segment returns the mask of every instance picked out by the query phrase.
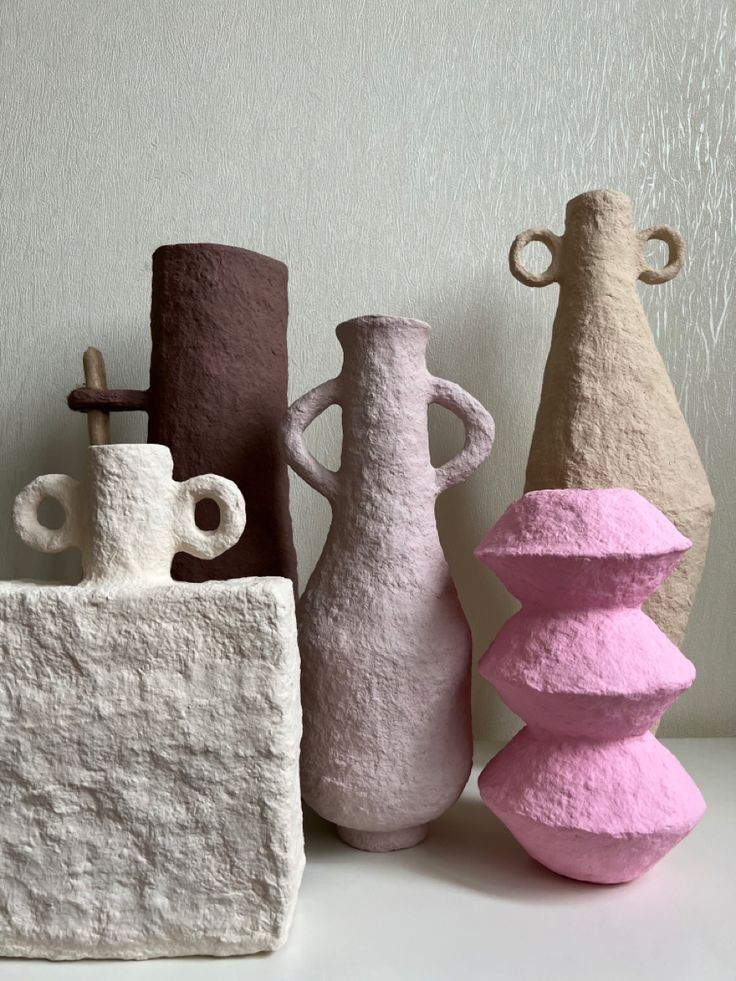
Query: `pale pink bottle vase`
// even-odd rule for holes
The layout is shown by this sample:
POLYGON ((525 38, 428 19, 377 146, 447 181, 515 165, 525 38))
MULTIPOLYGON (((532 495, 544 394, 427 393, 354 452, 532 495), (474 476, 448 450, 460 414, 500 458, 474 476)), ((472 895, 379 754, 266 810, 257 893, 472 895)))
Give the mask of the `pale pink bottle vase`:
POLYGON ((494 423, 484 407, 455 384, 433 377, 424 364, 429 325, 415 320, 385 317, 363 317, 340 324, 336 331, 345 355, 341 374, 308 393, 291 406, 285 426, 287 458, 294 470, 329 500, 334 514, 325 547, 298 606, 304 722, 302 749, 302 788, 304 799, 322 816, 335 823, 344 842, 374 852, 410 847, 423 839, 428 825, 458 798, 467 780, 472 760, 470 705, 471 639, 436 531, 434 508, 437 495, 475 470, 491 451, 494 423), (430 462, 427 417, 429 403, 439 403, 458 415, 466 425, 465 447, 457 457, 436 470, 430 462), (305 428, 331 404, 342 407, 343 441, 340 470, 331 472, 313 458, 302 439, 305 428))
POLYGON ((641 875, 690 832, 705 811, 702 795, 678 761, 648 730, 695 678, 695 668, 642 610, 640 605, 667 577, 691 544, 659 510, 631 489, 567 490, 529 492, 505 512, 475 553, 522 603, 522 608, 503 627, 480 663, 480 672, 495 686, 502 700, 528 724, 486 767, 479 780, 483 800, 534 858, 556 872, 576 879, 604 883, 624 882, 641 875))

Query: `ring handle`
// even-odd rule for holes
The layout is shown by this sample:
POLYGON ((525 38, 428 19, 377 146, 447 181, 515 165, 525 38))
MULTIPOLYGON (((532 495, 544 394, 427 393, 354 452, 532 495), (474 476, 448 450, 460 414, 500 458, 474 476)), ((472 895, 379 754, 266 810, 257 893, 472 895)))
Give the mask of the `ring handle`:
POLYGON ((179 508, 177 532, 177 550, 202 559, 213 559, 237 543, 243 532, 246 523, 245 504, 242 494, 235 483, 213 473, 194 477, 180 483, 178 487, 179 508), (220 520, 218 527, 213 530, 200 529, 196 524, 195 517, 196 503, 206 499, 213 499, 219 508, 220 520))
POLYGON ((332 405, 339 404, 338 379, 333 378, 312 389, 293 403, 287 412, 283 425, 283 435, 286 459, 293 470, 304 480, 332 503, 336 499, 338 487, 338 475, 321 464, 310 452, 304 439, 304 432, 316 418, 332 405))
POLYGON ((684 241, 680 233, 665 225, 650 227, 638 233, 638 238, 642 245, 642 253, 644 244, 651 240, 658 240, 664 242, 668 247, 668 262, 660 268, 649 266, 642 256, 642 269, 638 278, 645 283, 653 285, 665 283, 674 278, 681 270, 684 259, 684 241))
POLYGON ((511 246, 509 254, 509 265, 511 273, 518 280, 529 287, 542 287, 559 280, 562 239, 547 228, 533 228, 525 231, 516 236, 511 246), (521 260, 521 254, 530 242, 539 242, 547 246, 551 255, 551 260, 547 269, 540 273, 533 273, 525 267, 521 260))
POLYGON ((15 498, 13 509, 13 523, 16 532, 24 543, 36 550, 50 554, 57 554, 71 547, 82 548, 82 538, 80 496, 80 482, 69 476, 60 474, 46 474, 38 477, 26 486, 15 498), (58 529, 51 529, 41 524, 38 519, 38 508, 45 499, 52 499, 60 504, 64 512, 64 521, 58 529))
POLYGON ((488 411, 474 398, 458 385, 443 379, 433 378, 430 401, 446 408, 458 416, 465 426, 465 443, 461 452, 435 471, 438 494, 463 480, 478 468, 488 456, 493 444, 495 432, 494 420, 488 411))

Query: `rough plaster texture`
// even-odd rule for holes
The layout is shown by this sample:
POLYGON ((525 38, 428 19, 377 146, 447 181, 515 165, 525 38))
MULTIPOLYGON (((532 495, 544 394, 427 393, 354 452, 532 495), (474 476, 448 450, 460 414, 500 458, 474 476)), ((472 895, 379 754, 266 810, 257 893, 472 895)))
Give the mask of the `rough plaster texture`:
POLYGON ((301 769, 303 797, 320 815, 337 824, 342 839, 355 847, 377 851, 409 847, 424 838, 427 824, 457 800, 468 778, 472 760, 470 685, 471 636, 436 531, 434 511, 436 496, 477 469, 490 452, 495 428, 488 412, 459 386, 431 375, 424 364, 429 327, 421 321, 387 317, 363 317, 340 324, 336 331, 345 356, 341 374, 306 394, 290 408, 284 428, 288 461, 300 476, 328 499, 334 512, 325 548, 297 606, 304 714, 301 769), (303 438, 305 428, 332 403, 342 406, 343 442, 339 471, 329 471, 311 455, 303 438), (439 469, 431 466, 426 411, 434 402, 457 414, 466 428, 465 449, 439 469))
POLYGON ((685 250, 680 234, 663 225, 635 232, 631 200, 619 192, 603 190, 582 194, 567 204, 564 236, 559 237, 546 229, 532 229, 515 238, 510 255, 511 272, 526 285, 540 287, 559 282, 559 300, 527 467, 525 489, 584 487, 631 487, 662 510, 692 544, 688 554, 647 603, 647 612, 676 645, 682 642, 705 562, 714 503, 706 475, 654 340, 636 290, 637 279, 652 285, 667 282, 681 270, 685 250), (550 267, 541 274, 530 273, 523 264, 522 250, 532 240, 543 241, 551 251, 550 267), (667 243, 667 265, 655 269, 645 260, 644 247, 653 238, 667 243))
POLYGON ((532 857, 555 872, 578 880, 606 884, 629 882, 650 869, 690 832, 706 812, 702 795, 677 759, 650 732, 624 741, 604 742, 576 741, 540 736, 527 726, 487 766, 478 779, 483 799, 532 857))
POLYGON ((153 444, 90 445, 84 479, 80 482, 66 475, 48 474, 37 478, 16 497, 13 511, 14 527, 23 541, 34 549, 54 554, 74 546, 82 552, 83 581, 151 583, 171 581, 172 560, 178 551, 203 559, 212 559, 237 543, 245 526, 245 508, 242 496, 233 482, 214 474, 199 475, 182 482, 172 480, 173 462, 169 447, 153 444), (203 499, 213 500, 219 508, 219 527, 209 530, 198 528, 195 519, 196 504, 203 499), (38 508, 45 499, 56 499, 64 513, 63 523, 56 529, 47 528, 38 520, 38 508))
MULTIPOLYGON (((191 581, 270 575, 296 578, 296 563, 288 501, 288 474, 281 450, 280 424, 287 407, 288 356, 287 351, 287 270, 283 263, 251 251, 214 244, 180 244, 159 247, 153 255, 150 382, 147 391, 123 390, 113 406, 117 410, 144 405, 149 415, 148 440, 171 447, 176 478, 181 480, 205 473, 216 473, 234 481, 248 502, 248 524, 240 540, 214 559, 182 553, 173 562, 173 578, 191 581)), ((100 404, 109 409, 115 393, 76 389, 69 396, 70 407, 86 409, 100 404)), ((217 526, 217 507, 205 500, 198 512, 198 525, 209 530, 217 526)))
POLYGON ((611 883, 630 881, 649 869, 693 828, 706 809, 700 792, 678 761, 647 730, 696 677, 693 666, 640 607, 676 566, 691 544, 657 508, 630 489, 532 491, 510 507, 475 551, 522 603, 522 609, 504 626, 480 663, 480 671, 527 725, 486 767, 478 779, 483 799, 534 858, 560 874, 585 881, 611 883))
MULTIPOLYGON (((62 959, 244 954, 281 946, 290 926, 304 863, 298 765, 300 731, 299 667, 292 583, 284 578, 256 578, 198 584, 173 582, 168 573, 176 544, 191 534, 200 535, 194 554, 217 554, 241 534, 244 518, 239 492, 229 485, 238 507, 215 533, 195 529, 192 487, 171 481, 172 458, 164 446, 91 446, 89 472, 82 486, 58 476, 21 493, 14 516, 19 530, 34 547, 53 549, 81 543, 86 578, 78 587, 5 582, 0 584, 0 949, 3 955, 62 959), (34 513, 43 494, 59 495, 68 509, 67 522, 56 532, 43 532, 34 513)), ((210 475, 208 491, 230 484, 210 475)))
MULTIPOLYGON (((733 452, 736 252, 734 165, 736 31, 731 0, 621 0, 503 5, 474 0, 360 3, 134 0, 5 0, 0 6, 0 115, 5 136, 0 147, 0 446, 0 576, 63 579, 79 573, 75 556, 35 556, 12 536, 8 511, 15 492, 39 472, 81 473, 86 433, 65 415, 63 398, 79 377, 79 354, 92 342, 105 351, 110 383, 145 388, 148 382, 151 254, 162 242, 226 242, 279 258, 289 265, 290 399, 340 370, 331 326, 366 310, 390 311, 434 324, 430 370, 450 376, 493 410, 498 432, 492 463, 437 501, 439 532, 480 654, 515 607, 504 588, 472 558, 473 545, 521 492, 558 290, 528 290, 509 276, 506 256, 513 237, 533 222, 559 229, 566 201, 589 187, 618 187, 635 201, 638 228, 666 220, 687 241, 687 267, 670 287, 638 287, 651 327, 718 501, 706 569, 684 647, 698 664, 699 681, 663 719, 662 735, 736 735, 733 544, 736 533, 736 460, 733 452)), ((323 545, 330 518, 329 505, 294 477, 292 506, 301 582, 306 583, 323 545)), ((477 677, 475 715, 479 736, 509 738, 517 722, 477 677)), ((448 459, 461 443, 460 428, 448 412, 430 411, 433 460, 448 459)), ((310 431, 310 447, 331 465, 337 464, 339 413, 332 409, 310 431)), ((145 440, 145 415, 114 419, 116 439, 145 440)), ((524 254, 528 266, 541 268, 536 244, 524 254)))

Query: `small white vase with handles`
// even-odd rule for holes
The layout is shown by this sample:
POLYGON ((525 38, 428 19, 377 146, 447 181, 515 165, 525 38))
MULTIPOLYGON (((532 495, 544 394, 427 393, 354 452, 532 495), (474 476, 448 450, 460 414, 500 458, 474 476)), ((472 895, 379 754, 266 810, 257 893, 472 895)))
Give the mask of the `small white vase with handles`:
POLYGON ((39 551, 57 553, 74 546, 81 550, 85 583, 151 583, 171 582, 171 564, 175 553, 181 551, 207 560, 216 557, 239 540, 245 525, 245 508, 241 493, 233 482, 215 475, 198 476, 182 482, 172 480, 173 464, 169 448, 155 444, 117 444, 89 446, 86 477, 82 482, 62 474, 46 474, 35 479, 16 498, 13 515, 16 531, 26 544, 39 551), (202 499, 215 499, 220 511, 220 525, 213 531, 200 530, 195 523, 195 504, 202 499), (43 499, 55 499, 64 510, 64 523, 56 530, 40 525, 36 512, 43 499))
POLYGON ((176 551, 211 559, 236 543, 245 525, 245 507, 237 485, 213 474, 174 482, 171 455, 164 445, 91 445, 83 481, 60 475, 41 476, 17 495, 14 524, 24 542, 47 553, 75 546, 82 552, 83 580, 77 587, 18 582, 0 587, 0 771, 5 775, 0 803, 0 949, 4 955, 61 959, 244 954, 278 947, 288 934, 304 863, 298 766, 301 717, 293 587, 287 578, 257 578, 195 583, 174 582, 169 571, 176 551), (194 519, 196 502, 214 498, 222 516, 217 530, 200 530, 194 519), (45 498, 55 498, 65 511, 61 528, 51 530, 38 523, 37 509, 45 498))

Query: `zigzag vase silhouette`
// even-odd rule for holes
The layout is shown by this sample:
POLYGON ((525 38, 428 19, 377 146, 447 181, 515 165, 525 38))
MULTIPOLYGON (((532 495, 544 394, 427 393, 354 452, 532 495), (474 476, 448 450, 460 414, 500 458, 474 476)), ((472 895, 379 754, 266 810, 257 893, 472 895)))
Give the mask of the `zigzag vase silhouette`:
POLYGON ((699 790, 674 756, 648 730, 694 679, 696 670, 640 607, 667 576, 691 544, 664 515, 635 491, 622 489, 532 491, 510 507, 476 550, 477 557, 495 571, 523 608, 505 624, 480 663, 480 673, 495 686, 504 702, 528 724, 486 767, 479 778, 482 799, 534 858, 557 873, 576 879, 604 883, 626 882, 645 872, 685 836, 701 818, 706 807, 699 790))

